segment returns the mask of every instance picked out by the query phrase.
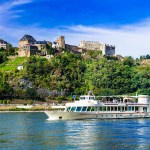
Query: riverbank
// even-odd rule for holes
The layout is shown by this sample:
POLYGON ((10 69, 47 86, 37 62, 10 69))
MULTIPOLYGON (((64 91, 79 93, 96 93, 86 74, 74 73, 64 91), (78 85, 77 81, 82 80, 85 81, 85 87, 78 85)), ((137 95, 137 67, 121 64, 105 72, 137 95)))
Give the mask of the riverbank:
POLYGON ((51 106, 37 105, 36 106, 32 105, 26 105, 28 106, 20 105, 14 105, 16 106, 12 105, 2 105, 4 106, 0 106, 0 112, 44 112, 46 110, 52 111, 55 110, 61 110, 65 109, 61 106, 51 106))
POLYGON ((39 112, 37 113, 41 112, 45 112, 43 111, 0 111, 0 113, 19 113, 17 112, 22 113, 36 113, 39 112))

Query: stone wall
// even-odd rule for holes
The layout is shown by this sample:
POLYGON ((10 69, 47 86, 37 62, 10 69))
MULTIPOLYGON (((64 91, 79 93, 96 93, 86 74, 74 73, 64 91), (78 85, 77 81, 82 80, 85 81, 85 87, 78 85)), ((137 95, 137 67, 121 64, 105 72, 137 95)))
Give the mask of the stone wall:
POLYGON ((115 53, 115 46, 110 45, 106 44, 100 44, 99 42, 89 41, 81 41, 79 44, 79 48, 81 48, 89 50, 93 50, 102 51, 102 54, 105 55, 114 55, 115 53))

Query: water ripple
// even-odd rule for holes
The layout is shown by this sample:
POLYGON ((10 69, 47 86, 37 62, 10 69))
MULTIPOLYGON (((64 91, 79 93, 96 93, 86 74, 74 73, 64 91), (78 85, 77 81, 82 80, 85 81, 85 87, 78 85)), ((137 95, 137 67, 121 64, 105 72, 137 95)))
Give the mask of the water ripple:
POLYGON ((150 119, 126 119, 114 120, 116 119, 110 120, 83 120, 61 121, 47 121, 45 113, 13 113, 7 114, 3 113, 5 114, 0 114, 0 121, 1 119, 0 128, 0 149, 15 150, 21 150, 19 149, 26 150, 39 150, 43 149, 44 150, 59 149, 63 150, 67 149, 72 150, 74 149, 79 150, 115 150, 113 149, 122 150, 146 150, 150 149, 149 138, 150 140, 150 119))

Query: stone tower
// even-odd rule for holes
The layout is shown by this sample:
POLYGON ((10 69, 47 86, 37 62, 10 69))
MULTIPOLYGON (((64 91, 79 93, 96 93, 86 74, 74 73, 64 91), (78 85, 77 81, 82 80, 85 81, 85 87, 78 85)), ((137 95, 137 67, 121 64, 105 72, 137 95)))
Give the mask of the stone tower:
POLYGON ((31 36, 29 35, 25 35, 20 39, 19 44, 19 48, 22 47, 27 44, 32 44, 37 41, 31 36))
POLYGON ((60 36, 56 41, 58 44, 59 48, 65 48, 65 37, 64 36, 60 36))

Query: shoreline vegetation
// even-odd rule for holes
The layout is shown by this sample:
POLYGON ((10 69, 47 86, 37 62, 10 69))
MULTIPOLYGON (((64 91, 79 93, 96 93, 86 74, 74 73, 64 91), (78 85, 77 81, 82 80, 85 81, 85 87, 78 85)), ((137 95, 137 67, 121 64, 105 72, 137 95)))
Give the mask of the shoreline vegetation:
POLYGON ((58 108, 53 108, 50 106, 45 106, 39 105, 35 106, 31 105, 27 105, 26 107, 23 105, 18 105, 14 106, 8 105, 3 106, 5 105, 1 106, 0 107, 0 112, 44 112, 46 110, 53 111, 58 110, 62 111, 60 110, 65 110, 63 108, 59 108, 59 105, 58 108))
MULTIPOLYGON (((64 101, 65 104, 68 101, 72 102, 75 96, 76 100, 81 95, 87 94, 88 91, 92 91, 95 96, 122 95, 128 95, 132 96, 137 95, 150 95, 150 55, 142 56, 139 58, 135 59, 130 56, 129 57, 115 56, 108 56, 102 55, 101 51, 88 50, 84 53, 74 53, 66 49, 62 49, 56 53, 52 48, 53 57, 47 59, 39 55, 31 56, 28 58, 22 57, 18 57, 10 58, 11 54, 8 53, 8 50, 0 50, 0 105, 16 104, 31 105, 37 103, 37 104, 48 103, 56 103, 60 104, 64 101), (20 100, 20 102, 15 102, 15 100, 20 100), (26 100, 30 100, 30 102, 25 102, 26 100), (21 70, 17 68, 21 66, 21 70)), ((39 110, 41 108, 34 108, 39 110)), ((42 107, 41 110, 45 110, 42 107)))

